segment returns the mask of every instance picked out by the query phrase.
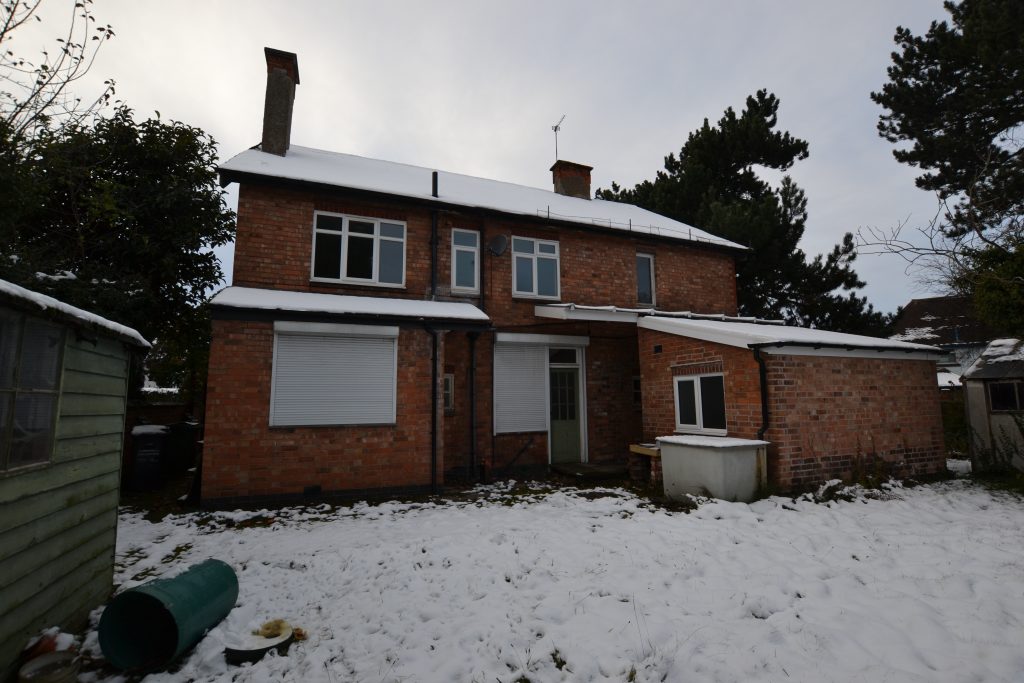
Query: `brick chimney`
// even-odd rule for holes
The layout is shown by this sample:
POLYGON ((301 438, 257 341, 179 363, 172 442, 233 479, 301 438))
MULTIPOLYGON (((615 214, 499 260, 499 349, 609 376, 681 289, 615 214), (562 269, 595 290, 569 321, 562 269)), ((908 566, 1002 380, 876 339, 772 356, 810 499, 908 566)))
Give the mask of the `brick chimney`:
POLYGON ((591 199, 591 175, 592 167, 558 159, 550 169, 553 175, 554 191, 559 194, 586 199, 591 199))
POLYGON ((267 66, 267 80, 261 149, 265 152, 285 156, 289 146, 295 90, 295 86, 299 84, 299 75, 296 54, 265 47, 265 54, 267 66))

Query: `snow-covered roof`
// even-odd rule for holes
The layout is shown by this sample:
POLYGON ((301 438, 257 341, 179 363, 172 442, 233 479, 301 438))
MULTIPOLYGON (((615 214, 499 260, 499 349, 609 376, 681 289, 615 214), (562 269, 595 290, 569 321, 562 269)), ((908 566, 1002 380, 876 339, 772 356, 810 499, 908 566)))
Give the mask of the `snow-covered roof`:
POLYGON ((1014 338, 994 339, 963 375, 964 379, 986 379, 1017 378, 1024 377, 1024 344, 1021 340, 1014 338))
POLYGON ((665 311, 654 308, 635 308, 619 307, 611 305, 601 306, 570 303, 560 303, 556 304, 539 304, 535 306, 535 316, 563 320, 626 322, 636 322, 641 316, 650 316, 757 323, 767 325, 785 325, 783 320, 764 320, 753 317, 729 316, 722 314, 705 314, 688 311, 665 311))
POLYGON ((257 310, 271 310, 355 316, 369 316, 387 318, 405 318, 425 320, 445 320, 487 323, 490 318, 482 311, 469 303, 430 301, 410 299, 341 295, 230 286, 217 293, 211 300, 212 306, 257 310))
POLYGON ((937 371, 937 382, 940 388, 948 389, 954 387, 962 387, 961 377, 955 373, 944 370, 937 371))
POLYGON ((865 352, 880 353, 887 352, 937 355, 942 353, 940 349, 930 346, 879 338, 814 329, 749 322, 649 316, 639 319, 638 327, 744 348, 761 348, 768 353, 788 353, 799 347, 801 353, 825 355, 865 352))
POLYGON ((745 250, 743 246, 712 235, 702 230, 630 204, 566 196, 550 191, 509 183, 442 171, 438 171, 438 197, 432 197, 432 175, 433 169, 292 145, 284 157, 252 149, 239 153, 218 168, 230 178, 231 173, 249 174, 349 188, 462 206, 487 209, 536 218, 557 220, 604 228, 745 250))
POLYGON ((54 311, 73 324, 91 328, 105 332, 141 347, 148 348, 152 345, 135 330, 82 309, 67 304, 52 297, 29 290, 4 280, 0 280, 0 294, 7 298, 24 302, 36 306, 42 311, 54 311))

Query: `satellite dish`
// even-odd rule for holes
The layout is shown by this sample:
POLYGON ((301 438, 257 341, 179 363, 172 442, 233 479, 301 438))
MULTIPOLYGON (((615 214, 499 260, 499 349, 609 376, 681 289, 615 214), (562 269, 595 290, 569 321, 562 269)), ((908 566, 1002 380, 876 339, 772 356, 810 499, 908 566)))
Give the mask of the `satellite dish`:
POLYGON ((508 239, 506 235, 500 234, 491 239, 488 244, 488 249, 493 255, 498 256, 502 255, 506 249, 508 244, 508 239))

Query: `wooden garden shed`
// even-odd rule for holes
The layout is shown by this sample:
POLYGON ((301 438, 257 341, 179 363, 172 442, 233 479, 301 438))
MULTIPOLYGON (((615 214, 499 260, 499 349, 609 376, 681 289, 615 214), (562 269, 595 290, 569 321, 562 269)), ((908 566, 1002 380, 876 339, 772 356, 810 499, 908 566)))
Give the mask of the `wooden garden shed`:
POLYGON ((64 303, 0 280, 0 606, 0 680, 7 680, 25 642, 41 628, 53 625, 71 629, 82 624, 89 612, 108 597, 112 583, 127 385, 132 356, 143 353, 150 345, 136 331, 64 303))

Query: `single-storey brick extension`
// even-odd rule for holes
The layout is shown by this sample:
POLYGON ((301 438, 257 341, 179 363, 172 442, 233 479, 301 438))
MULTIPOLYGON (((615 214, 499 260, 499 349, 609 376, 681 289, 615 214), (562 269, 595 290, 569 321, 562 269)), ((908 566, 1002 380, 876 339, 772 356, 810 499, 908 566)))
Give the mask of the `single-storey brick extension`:
POLYGON ((558 463, 624 463, 631 445, 675 433, 767 439, 769 482, 779 492, 803 488, 836 476, 855 476, 867 462, 897 474, 931 474, 943 468, 944 456, 932 346, 793 328, 737 316, 735 258, 746 248, 635 206, 591 199, 590 167, 560 160, 551 167, 555 192, 373 159, 290 145, 291 113, 299 78, 296 55, 267 48, 267 90, 262 143, 220 166, 221 183, 239 183, 238 229, 232 285, 214 296, 202 490, 207 506, 246 500, 421 491, 452 481, 477 481, 558 463))

